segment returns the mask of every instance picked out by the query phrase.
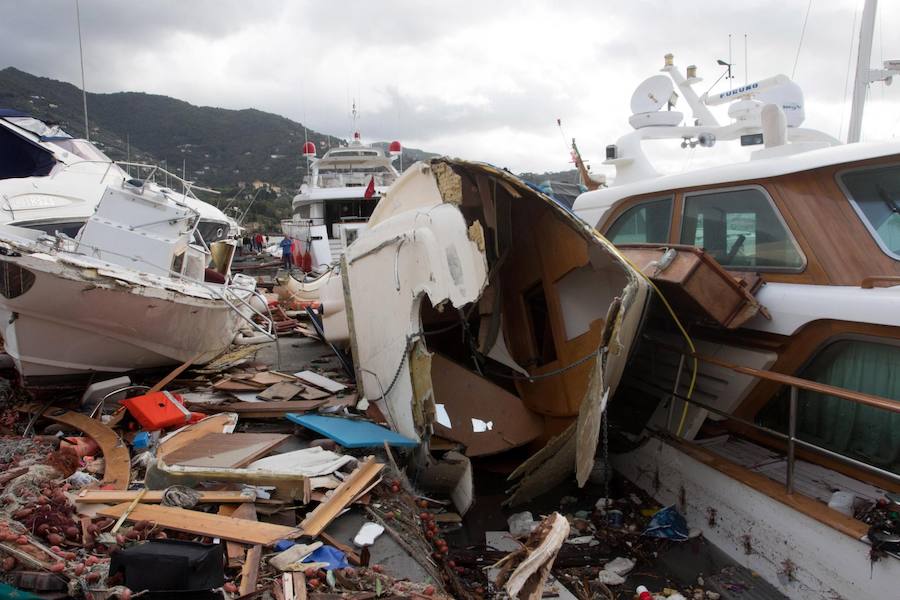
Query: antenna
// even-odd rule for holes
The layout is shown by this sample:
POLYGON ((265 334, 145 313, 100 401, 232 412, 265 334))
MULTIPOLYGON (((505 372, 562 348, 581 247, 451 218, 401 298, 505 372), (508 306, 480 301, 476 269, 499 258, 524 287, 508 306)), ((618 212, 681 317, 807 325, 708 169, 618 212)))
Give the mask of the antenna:
POLYGON ((744 33, 744 47, 745 69, 745 85, 749 84, 749 73, 748 50, 748 34, 744 33))
POLYGON ((85 126, 85 139, 90 142, 90 133, 88 121, 87 102, 85 84, 85 80, 83 54, 79 4, 78 0, 75 0, 76 15, 80 62, 83 103, 84 120, 85 126))

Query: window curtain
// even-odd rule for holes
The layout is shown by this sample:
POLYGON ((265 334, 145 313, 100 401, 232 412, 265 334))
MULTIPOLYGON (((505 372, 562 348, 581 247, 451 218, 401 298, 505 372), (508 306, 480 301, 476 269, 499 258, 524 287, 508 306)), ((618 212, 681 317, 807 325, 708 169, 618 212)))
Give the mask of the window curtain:
MULTIPOLYGON (((801 390, 798 403, 797 433, 800 438, 843 454, 896 473, 900 473, 900 414, 855 403, 832 396, 801 390)), ((900 347, 885 344, 847 340, 837 342, 825 348, 801 374, 804 378, 831 385, 900 401, 900 347)))

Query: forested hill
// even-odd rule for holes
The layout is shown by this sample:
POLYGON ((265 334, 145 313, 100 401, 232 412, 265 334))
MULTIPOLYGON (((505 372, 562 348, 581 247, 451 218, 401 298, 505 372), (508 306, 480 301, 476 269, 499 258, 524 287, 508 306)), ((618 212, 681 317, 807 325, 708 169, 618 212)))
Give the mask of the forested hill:
MULTIPOLYGON (((317 144, 321 151, 347 142, 336 137, 305 129, 303 125, 281 116, 253 109, 235 110, 197 106, 171 97, 137 92, 119 92, 107 94, 87 93, 91 141, 113 159, 158 164, 179 175, 185 170, 186 179, 222 191, 222 205, 244 185, 236 205, 240 207, 248 204, 260 182, 270 184, 259 196, 247 218, 271 227, 290 215, 290 202, 306 171, 306 161, 300 154, 306 138, 317 144)), ((85 136, 81 89, 68 83, 37 76, 10 67, 0 70, 0 108, 13 108, 57 124, 76 137, 85 136)), ((403 166, 407 166, 429 154, 416 149, 404 149, 403 166)))

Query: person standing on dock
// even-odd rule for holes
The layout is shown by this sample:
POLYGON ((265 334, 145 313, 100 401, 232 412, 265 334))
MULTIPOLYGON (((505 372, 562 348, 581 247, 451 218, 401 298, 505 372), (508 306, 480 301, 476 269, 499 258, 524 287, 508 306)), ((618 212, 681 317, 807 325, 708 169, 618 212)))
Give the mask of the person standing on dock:
POLYGON ((282 250, 282 256, 283 264, 284 268, 291 272, 292 270, 292 255, 291 250, 292 246, 292 242, 291 237, 285 236, 280 243, 280 246, 282 250))

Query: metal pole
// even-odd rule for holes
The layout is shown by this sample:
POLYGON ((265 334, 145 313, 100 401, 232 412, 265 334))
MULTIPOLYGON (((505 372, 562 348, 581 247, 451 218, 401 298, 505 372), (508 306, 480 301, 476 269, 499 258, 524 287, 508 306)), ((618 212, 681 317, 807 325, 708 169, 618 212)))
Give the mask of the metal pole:
POLYGON ((796 433, 796 425, 798 397, 798 388, 791 385, 790 392, 789 421, 787 448, 786 490, 788 494, 793 494, 794 490, 795 443, 796 433))
POLYGON ((77 27, 79 47, 80 64, 83 101, 83 107, 85 127, 85 139, 90 142, 90 134, 89 130, 87 106, 83 55, 82 38, 81 34, 80 15, 79 4, 78 0, 75 0, 77 27))
POLYGON ((848 132, 848 143, 860 142, 863 111, 870 78, 869 74, 873 41, 874 25, 877 8, 877 0, 865 0, 860 27, 857 61, 854 83, 851 113, 848 132))

